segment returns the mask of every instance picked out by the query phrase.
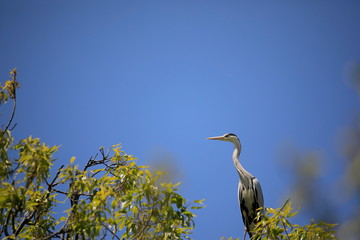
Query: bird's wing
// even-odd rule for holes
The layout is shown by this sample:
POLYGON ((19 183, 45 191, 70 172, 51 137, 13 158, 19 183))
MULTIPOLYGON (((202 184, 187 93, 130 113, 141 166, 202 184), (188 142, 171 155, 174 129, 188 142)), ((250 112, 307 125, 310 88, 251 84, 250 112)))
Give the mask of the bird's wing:
POLYGON ((259 205, 258 208, 260 207, 264 207, 264 202, 262 190, 259 182, 257 178, 254 178, 253 181, 253 186, 255 194, 255 197, 259 205))

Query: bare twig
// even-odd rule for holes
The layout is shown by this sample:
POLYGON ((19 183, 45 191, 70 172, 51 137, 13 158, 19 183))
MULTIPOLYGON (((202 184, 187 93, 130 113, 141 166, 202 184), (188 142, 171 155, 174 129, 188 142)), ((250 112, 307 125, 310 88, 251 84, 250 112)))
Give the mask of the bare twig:
POLYGON ((15 123, 12 128, 8 129, 11 131, 17 126, 17 123, 15 123))
POLYGON ((53 189, 54 192, 62 194, 67 196, 69 193, 67 192, 62 191, 55 189, 53 189))

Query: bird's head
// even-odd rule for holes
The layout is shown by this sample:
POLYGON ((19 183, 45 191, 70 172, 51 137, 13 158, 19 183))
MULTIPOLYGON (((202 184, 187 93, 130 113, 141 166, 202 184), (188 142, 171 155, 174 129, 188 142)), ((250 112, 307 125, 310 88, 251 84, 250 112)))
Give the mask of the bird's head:
POLYGON ((231 133, 227 133, 227 134, 222 135, 224 136, 210 137, 207 139, 211 140, 215 140, 226 141, 231 142, 235 144, 235 143, 239 142, 239 140, 237 136, 235 134, 231 133))

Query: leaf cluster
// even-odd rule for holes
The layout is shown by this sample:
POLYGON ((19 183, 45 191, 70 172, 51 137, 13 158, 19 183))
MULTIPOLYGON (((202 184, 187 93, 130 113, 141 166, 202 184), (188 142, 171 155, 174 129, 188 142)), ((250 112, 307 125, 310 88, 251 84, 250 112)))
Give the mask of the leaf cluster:
MULTIPOLYGON (((334 229, 338 224, 331 224, 320 221, 316 223, 312 223, 302 226, 297 224, 293 224, 288 220, 293 217, 298 213, 292 209, 290 200, 287 200, 281 208, 273 209, 275 208, 266 208, 265 211, 258 211, 257 220, 258 222, 255 227, 253 231, 253 235, 251 239, 276 240, 288 240, 292 239, 301 240, 337 240, 336 233, 334 229)), ((221 240, 238 240, 241 238, 228 238, 222 237, 221 240)))
POLYGON ((302 226, 297 224, 293 224, 288 220, 294 216, 298 213, 292 210, 291 203, 288 199, 281 208, 274 209, 272 208, 266 208, 265 214, 260 210, 257 217, 259 221, 256 226, 253 232, 254 234, 253 239, 276 240, 287 240, 291 239, 308 240, 337 240, 336 234, 334 228, 337 224, 331 224, 320 221, 316 223, 312 223, 302 226))
POLYGON ((0 105, 6 103, 9 99, 15 99, 16 95, 16 89, 20 87, 20 85, 16 79, 17 75, 17 72, 15 67, 14 69, 10 71, 10 79, 6 81, 4 85, 0 85, 0 105))

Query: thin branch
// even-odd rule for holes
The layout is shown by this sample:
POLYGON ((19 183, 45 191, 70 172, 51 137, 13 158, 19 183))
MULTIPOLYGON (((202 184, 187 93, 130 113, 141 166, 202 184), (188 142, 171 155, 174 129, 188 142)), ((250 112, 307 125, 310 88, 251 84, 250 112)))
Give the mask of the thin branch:
POLYGON ((103 223, 102 222, 102 226, 106 228, 105 229, 111 233, 113 237, 114 239, 114 237, 119 240, 121 239, 115 234, 117 233, 114 232, 107 226, 103 223))
POLYGON ((67 192, 62 191, 55 189, 53 189, 54 192, 62 194, 67 196, 69 193, 67 192))
POLYGON ((290 199, 289 197, 281 208, 280 211, 281 212, 282 212, 286 205, 289 203, 290 199))
MULTIPOLYGON (((17 229, 14 234, 15 236, 19 235, 21 231, 25 226, 27 224, 29 224, 30 220, 34 217, 37 211, 38 210, 34 210, 30 215, 24 218, 17 229)), ((63 164, 58 170, 56 176, 55 176, 50 184, 48 184, 48 193, 46 197, 47 199, 52 191, 54 182, 55 182, 58 177, 61 170, 64 166, 63 164)))
POLYGON ((290 240, 289 234, 285 225, 283 221, 282 224, 284 228, 287 238, 288 239, 290 240))
POLYGON ((27 223, 29 223, 31 218, 33 218, 35 214, 35 211, 31 211, 33 212, 30 214, 31 215, 25 218, 24 219, 21 223, 19 227, 17 229, 14 235, 17 236, 19 235, 21 231, 27 223))
POLYGON ((12 128, 8 129, 11 131, 17 126, 17 123, 15 123, 12 128))
MULTIPOLYGON (((13 120, 15 114, 16 108, 16 85, 17 81, 16 80, 16 71, 14 71, 13 74, 13 78, 12 82, 13 88, 13 102, 14 102, 12 111, 11 116, 6 127, 5 126, 4 132, 6 132, 10 126, 13 120)), ((16 125, 15 125, 10 129, 12 130, 16 125)))
POLYGON ((16 106, 16 98, 14 98, 14 102, 11 116, 6 127, 5 126, 4 132, 6 132, 10 126, 15 114, 16 106))
POLYGON ((16 218, 18 213, 16 209, 15 211, 12 215, 11 221, 12 231, 13 232, 15 232, 15 218, 16 218))
POLYGON ((153 209, 154 211, 153 207, 150 213, 149 217, 145 223, 144 222, 144 226, 139 233, 138 233, 132 238, 133 240, 137 239, 141 238, 140 237, 148 226, 150 221, 153 214, 153 209))
MULTIPOLYGON (((63 234, 63 235, 67 233, 68 232, 70 232, 64 228, 68 227, 67 226, 67 221, 66 221, 59 231, 53 233, 45 237, 44 237, 40 239, 43 240, 51 239, 56 236, 59 238, 61 238, 57 235, 63 234)), ((61 239, 63 239, 62 237, 61 239)))
POLYGON ((48 191, 51 192, 54 186, 54 184, 58 177, 60 173, 64 166, 63 164, 58 170, 55 176, 50 184, 49 184, 46 182, 48 186, 48 191))
POLYGON ((6 222, 3 226, 1 233, 4 232, 5 234, 5 236, 9 236, 8 230, 7 227, 10 220, 12 210, 9 210, 8 215, 6 219, 6 222))

